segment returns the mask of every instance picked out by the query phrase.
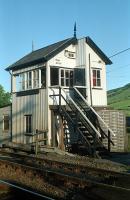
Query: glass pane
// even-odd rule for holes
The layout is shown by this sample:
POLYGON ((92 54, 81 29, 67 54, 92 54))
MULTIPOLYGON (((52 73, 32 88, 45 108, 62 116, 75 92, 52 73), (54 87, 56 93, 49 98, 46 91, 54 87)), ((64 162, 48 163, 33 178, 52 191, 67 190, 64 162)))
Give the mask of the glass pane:
POLYGON ((31 72, 27 72, 29 73, 29 81, 31 78, 31 72))
POLYGON ((61 70, 61 77, 64 77, 64 70, 61 70))
POLYGON ((64 78, 61 78, 61 86, 64 86, 64 78))
POLYGON ((70 79, 70 87, 74 86, 73 85, 73 79, 70 79))
POLYGON ((46 86, 46 68, 45 68, 41 70, 41 87, 45 88, 46 86))
POLYGON ((93 77, 96 78, 96 70, 93 70, 93 77))
POLYGON ((97 70, 97 78, 100 78, 100 70, 97 70))
POLYGON ((67 70, 65 71, 66 77, 67 78, 69 78, 69 71, 67 70))
POLYGON ((74 71, 74 85, 79 86, 85 86, 85 69, 83 69, 75 68, 74 71))
POLYGON ((73 85, 73 71, 70 71, 70 87, 74 86, 73 85))
POLYGON ((96 78, 93 78, 93 86, 96 86, 96 78))
POLYGON ((70 78, 73 78, 73 71, 70 71, 70 78))
POLYGON ((8 116, 4 116, 4 129, 5 131, 9 130, 9 116, 7 115, 8 116))
MULTIPOLYGON (((21 79, 20 75, 16 75, 16 92, 21 90, 21 79)), ((14 91, 14 88, 13 89, 14 91)))
POLYGON ((51 68, 51 74, 50 72, 51 78, 50 76, 51 80, 51 86, 58 85, 59 85, 59 69, 57 68, 51 68))
POLYGON ((31 133, 32 131, 32 116, 30 115, 25 116, 26 118, 26 133, 31 133))
POLYGON ((34 72, 33 70, 33 86, 34 88, 38 88, 39 86, 39 70, 35 70, 34 72))
POLYGON ((27 89, 31 89, 32 87, 32 73, 31 72, 27 72, 27 89))
POLYGON ((25 73, 21 74, 20 73, 20 78, 19 87, 20 85, 19 89, 21 90, 25 90, 25 73))
POLYGON ((31 72, 29 72, 29 88, 31 88, 31 72))
POLYGON ((69 86, 69 79, 66 79, 66 86, 69 86))
POLYGON ((101 86, 101 80, 99 79, 97 79, 97 86, 101 86))
POLYGON ((25 90, 25 73, 24 72, 21 76, 23 77, 21 77, 22 79, 21 82, 22 80, 21 85, 21 89, 24 90, 25 90))

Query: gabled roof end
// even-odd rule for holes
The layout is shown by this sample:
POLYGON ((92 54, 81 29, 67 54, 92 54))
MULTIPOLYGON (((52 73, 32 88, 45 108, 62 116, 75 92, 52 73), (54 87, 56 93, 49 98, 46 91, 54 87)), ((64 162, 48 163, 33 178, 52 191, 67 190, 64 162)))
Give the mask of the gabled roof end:
POLYGON ((103 52, 93 41, 90 37, 86 37, 86 42, 95 52, 100 58, 101 56, 101 59, 105 62, 106 66, 107 64, 111 65, 112 63, 112 62, 103 52))

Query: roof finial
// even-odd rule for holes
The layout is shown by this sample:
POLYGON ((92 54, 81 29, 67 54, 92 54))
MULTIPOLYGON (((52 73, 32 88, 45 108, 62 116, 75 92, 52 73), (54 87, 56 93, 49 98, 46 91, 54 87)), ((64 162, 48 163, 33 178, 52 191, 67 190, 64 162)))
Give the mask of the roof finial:
POLYGON ((76 27, 76 23, 75 21, 74 28, 74 36, 76 39, 76 31, 77 31, 76 27))
POLYGON ((32 39, 32 53, 34 50, 34 41, 32 39))

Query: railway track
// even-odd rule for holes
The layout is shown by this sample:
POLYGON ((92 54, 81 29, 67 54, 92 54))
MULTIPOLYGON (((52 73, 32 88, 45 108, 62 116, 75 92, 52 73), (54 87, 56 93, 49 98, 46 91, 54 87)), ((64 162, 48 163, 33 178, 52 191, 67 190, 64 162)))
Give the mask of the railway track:
MULTIPOLYGON (((19 186, 9 182, 8 181, 0 180, 0 184, 8 186, 10 188, 14 188, 15 194, 17 190, 17 193, 20 195, 26 194, 27 197, 24 199, 28 199, 26 198, 30 199, 29 196, 31 196, 31 198, 34 197, 38 198, 36 199, 39 200, 43 200, 41 199, 48 200, 56 200, 52 198, 44 195, 42 194, 40 194, 36 192, 34 192, 30 190, 19 186)), ((12 198, 10 197, 11 199, 15 199, 12 197, 12 198)))
POLYGON ((121 187, 130 188, 130 174, 123 172, 118 172, 111 170, 104 169, 82 165, 76 161, 75 163, 69 163, 62 161, 51 160, 47 158, 40 158, 32 156, 25 155, 21 154, 13 153, 2 152, 3 155, 10 156, 14 158, 12 159, 17 159, 17 162, 23 162, 30 166, 34 166, 40 169, 53 169, 53 170, 62 172, 63 171, 65 173, 73 173, 80 176, 85 177, 91 177, 95 180, 97 180, 101 182, 109 184, 114 185, 121 187))
POLYGON ((46 191, 43 187, 41 191, 37 189, 38 191, 54 197, 56 199, 78 199, 76 198, 83 199, 99 199, 103 200, 114 199, 122 200, 126 199, 127 200, 130 194, 130 174, 117 172, 103 169, 98 169, 93 167, 82 166, 79 164, 72 164, 45 159, 32 157, 19 154, 9 153, 1 153, 4 157, 0 159, 0 166, 6 166, 6 169, 12 170, 11 173, 17 171, 23 171, 27 173, 21 175, 26 177, 31 175, 28 174, 31 172, 31 174, 38 178, 43 179, 44 185, 46 182, 46 187, 53 186, 50 191, 46 191), (55 190, 57 190, 57 194, 53 194, 55 190))

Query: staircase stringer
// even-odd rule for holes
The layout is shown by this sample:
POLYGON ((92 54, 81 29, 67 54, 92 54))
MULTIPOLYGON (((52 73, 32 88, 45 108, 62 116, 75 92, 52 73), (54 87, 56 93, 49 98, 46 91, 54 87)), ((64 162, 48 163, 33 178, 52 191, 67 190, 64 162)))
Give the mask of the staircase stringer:
POLYGON ((64 116, 67 120, 68 121, 69 119, 69 121, 74 128, 75 128, 75 132, 79 131, 77 132, 81 135, 85 142, 88 146, 89 151, 91 152, 91 145, 87 139, 79 128, 78 126, 77 128, 77 126, 68 113, 63 107, 61 107, 60 112, 60 113, 63 119, 64 116))
MULTIPOLYGON (((101 117, 93 108, 88 102, 81 94, 76 87, 73 87, 74 89, 79 95, 86 104, 97 117, 102 123, 109 132, 110 130, 110 133, 114 136, 116 135, 114 133, 111 129, 104 121, 101 117)), ((106 133, 104 131, 105 136, 108 137, 106 133)), ((111 142, 112 142, 112 141, 111 140, 111 142)))

